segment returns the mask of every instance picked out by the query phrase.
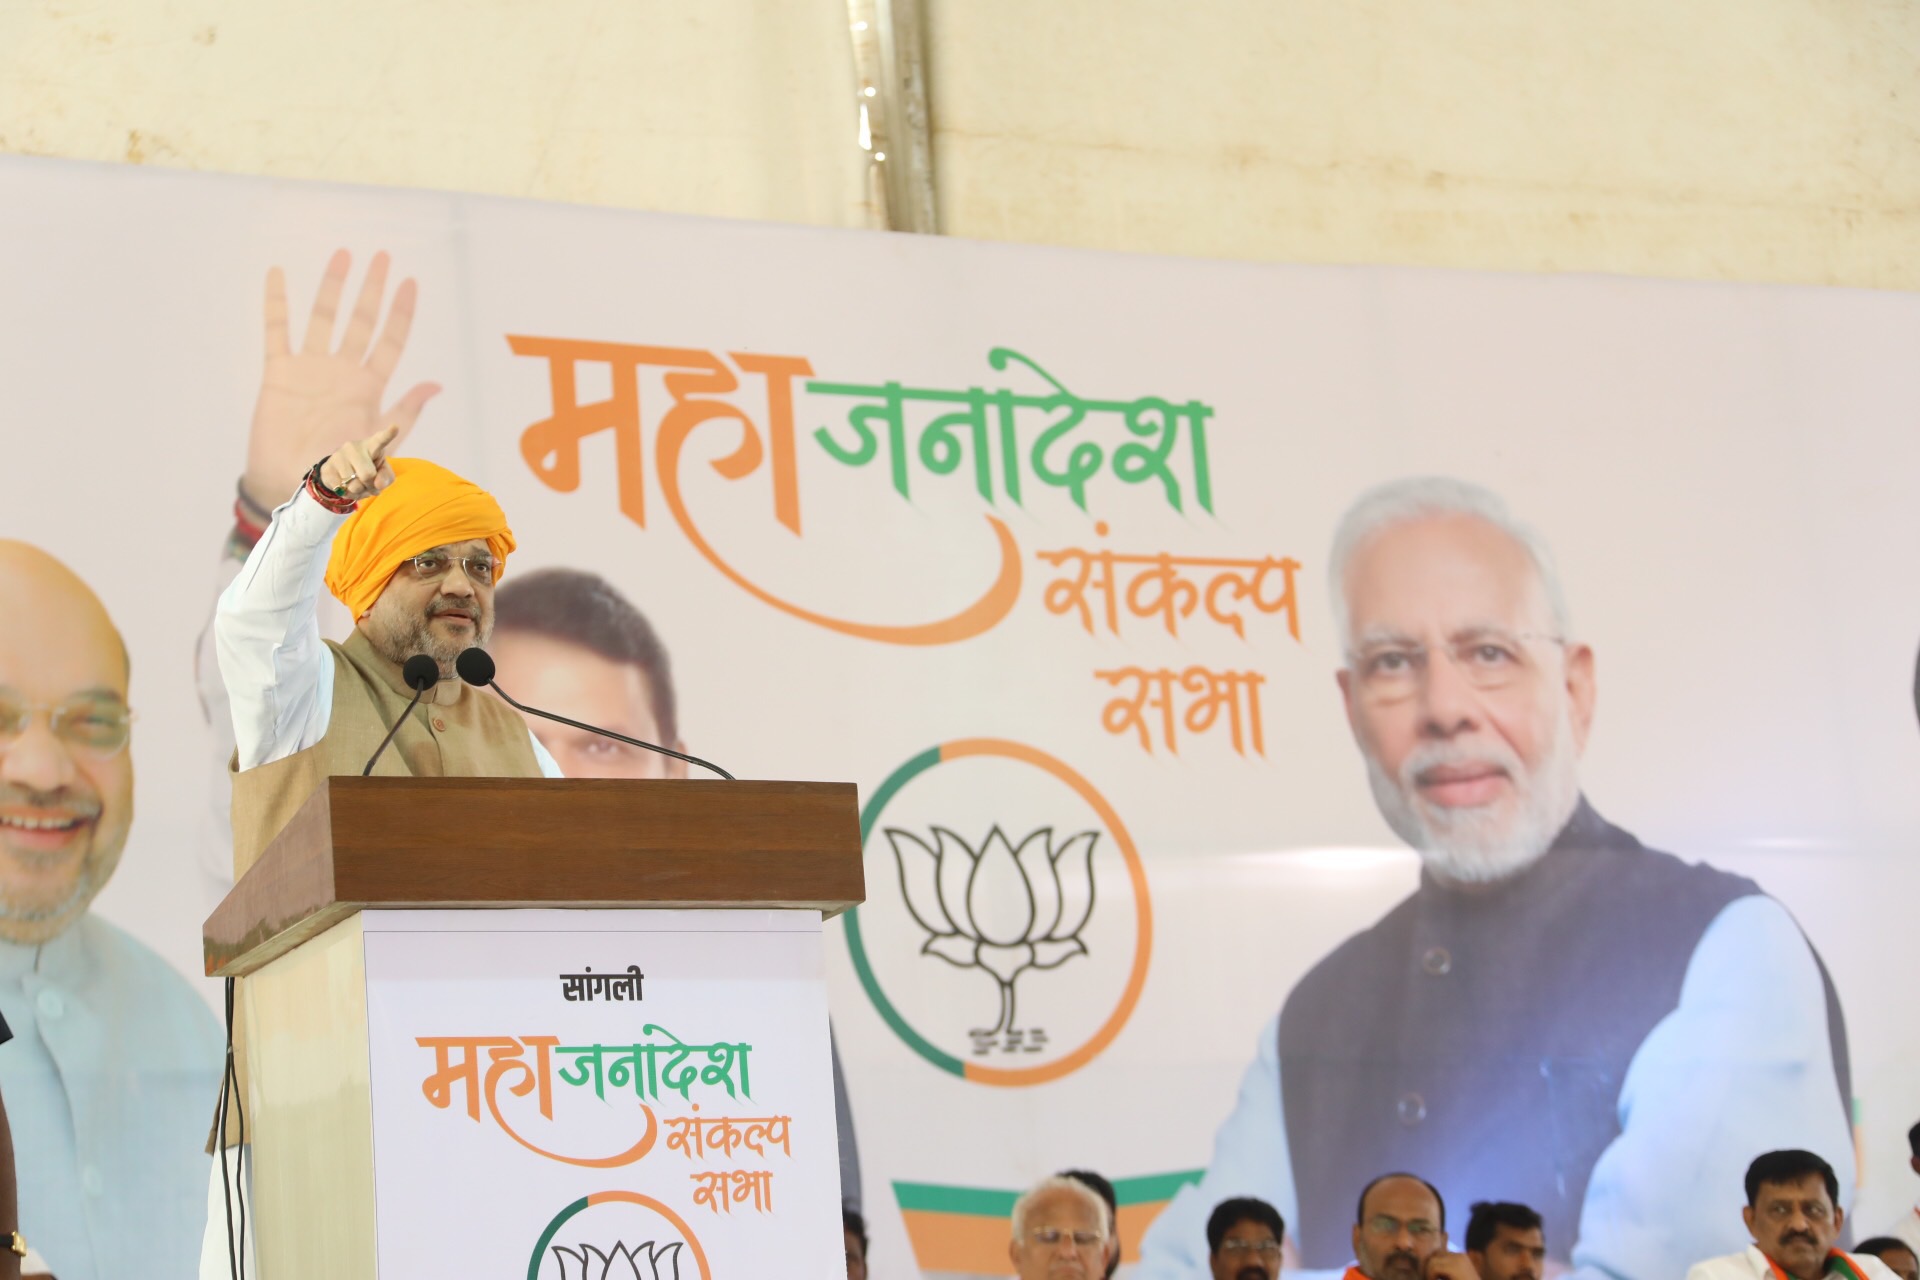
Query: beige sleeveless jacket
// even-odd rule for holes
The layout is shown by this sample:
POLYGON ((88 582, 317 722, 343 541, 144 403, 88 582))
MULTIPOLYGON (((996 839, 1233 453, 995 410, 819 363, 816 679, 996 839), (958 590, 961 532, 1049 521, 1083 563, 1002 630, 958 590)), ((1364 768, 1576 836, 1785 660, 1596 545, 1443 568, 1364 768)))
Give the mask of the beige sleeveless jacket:
MULTIPOLYGON (((328 730, 318 743, 293 755, 243 771, 231 763, 235 881, 246 874, 290 818, 328 776, 358 775, 390 727, 401 716, 413 694, 402 678, 400 667, 379 655, 357 628, 344 644, 326 643, 335 670, 328 730)), ((453 679, 436 684, 407 718, 373 770, 376 776, 446 776, 535 777, 541 773, 524 720, 496 696, 453 679)), ((236 999, 235 1058, 244 1101, 248 1082, 240 1002, 236 999)), ((232 1115, 223 1146, 239 1140, 232 1115)))

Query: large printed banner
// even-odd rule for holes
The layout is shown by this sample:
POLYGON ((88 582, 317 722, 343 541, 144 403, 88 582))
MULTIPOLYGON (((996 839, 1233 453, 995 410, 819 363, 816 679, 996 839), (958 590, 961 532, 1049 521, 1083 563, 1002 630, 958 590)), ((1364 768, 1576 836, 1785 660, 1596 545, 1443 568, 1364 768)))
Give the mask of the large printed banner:
MULTIPOLYGON (((199 922, 231 881, 225 768, 234 740, 207 630, 217 594, 313 461, 380 426, 497 494, 519 540, 489 609, 501 685, 523 701, 689 750, 744 776, 859 783, 869 901, 826 927, 826 980, 846 1095, 841 1189, 870 1222, 874 1274, 1005 1274, 1012 1200, 1043 1174, 1078 1166, 1113 1179, 1126 1264, 1157 1278, 1204 1270, 1206 1213, 1228 1195, 1260 1195, 1285 1215, 1289 1267, 1336 1272, 1349 1259, 1354 1196, 1373 1174, 1410 1168, 1445 1193, 1455 1240, 1472 1200, 1523 1200, 1545 1213, 1551 1257, 1585 1275, 1651 1280, 1744 1244, 1742 1171, 1761 1150, 1806 1146, 1834 1163, 1859 1235, 1910 1211, 1904 1131, 1920 1114, 1920 1036, 1906 946, 1920 881, 1920 732, 1913 702, 1920 536, 1920 300, 1892 294, 1175 261, 14 160, 0 165, 0 575, 0 1008, 15 1033, 0 1066, 22 1177, 22 1225, 63 1278, 192 1275, 202 1229, 218 1036, 196 982, 199 922)), ((658 759, 542 725, 542 740, 570 775, 658 773, 658 759)), ((794 1263, 795 1274, 836 1274, 838 1255, 794 1263)))

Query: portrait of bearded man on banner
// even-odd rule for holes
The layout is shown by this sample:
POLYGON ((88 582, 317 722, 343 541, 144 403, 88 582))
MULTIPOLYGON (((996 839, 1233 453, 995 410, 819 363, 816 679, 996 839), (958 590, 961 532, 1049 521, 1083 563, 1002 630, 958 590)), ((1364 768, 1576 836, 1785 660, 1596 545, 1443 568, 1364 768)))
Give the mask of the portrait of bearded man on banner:
POLYGON ((120 863, 134 816, 130 663, 125 643, 96 594, 60 560, 32 544, 0 541, 0 776, 0 1012, 15 1038, 0 1049, 0 1087, 11 1121, 19 1190, 20 1232, 63 1280, 116 1276, 189 1277, 195 1272, 206 1165, 193 1116, 217 1088, 223 1040, 212 1011, 187 980, 142 944, 89 909, 120 863))
POLYGON ((1204 1207, 1236 1194, 1265 1198, 1293 1225, 1306 1266, 1337 1269, 1348 1259, 1353 1190, 1385 1169, 1422 1169, 1451 1201, 1525 1201, 1545 1214, 1550 1255, 1581 1275, 1660 1280, 1682 1259, 1722 1254, 1741 1243, 1700 1189, 1735 1184, 1756 1151, 1796 1146, 1835 1154, 1845 1190, 1853 1183, 1847 1047, 1841 1009, 1823 964, 1787 910, 1749 880, 1651 849, 1595 811, 1578 778, 1597 702, 1597 656, 1577 633, 1548 545, 1488 489, 1448 478, 1412 478, 1375 487, 1349 507, 1334 536, 1329 587, 1344 660, 1336 680, 1378 811, 1422 861, 1419 889, 1378 922, 1340 945, 1300 980, 1265 1031, 1201 1185, 1183 1189, 1148 1234, 1143 1276, 1190 1274, 1204 1258, 1204 1207))

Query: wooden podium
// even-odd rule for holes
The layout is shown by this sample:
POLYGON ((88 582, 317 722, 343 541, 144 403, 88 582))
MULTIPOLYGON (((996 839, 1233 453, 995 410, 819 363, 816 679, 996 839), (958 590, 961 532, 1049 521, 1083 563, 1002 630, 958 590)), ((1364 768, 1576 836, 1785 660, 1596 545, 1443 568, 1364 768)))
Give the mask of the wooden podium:
POLYGON ((561 1277, 604 1273, 598 1259, 629 1249, 634 1273, 692 1277, 757 1270, 828 1277, 843 1269, 819 922, 861 902, 864 890, 856 788, 846 783, 336 777, 311 797, 207 921, 203 934, 208 975, 245 977, 238 987, 250 1079, 245 1114, 254 1170, 251 1221, 261 1277, 487 1274, 561 1277))

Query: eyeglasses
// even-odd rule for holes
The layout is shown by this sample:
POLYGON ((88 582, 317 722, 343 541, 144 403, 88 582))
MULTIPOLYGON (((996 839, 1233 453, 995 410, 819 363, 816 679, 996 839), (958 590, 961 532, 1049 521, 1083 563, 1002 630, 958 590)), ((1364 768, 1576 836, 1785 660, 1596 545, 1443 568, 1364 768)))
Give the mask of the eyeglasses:
POLYGON ((1762 1210, 1762 1215, 1774 1222, 1785 1222, 1797 1213, 1805 1216, 1809 1221, 1817 1223, 1825 1222, 1832 1214, 1829 1206, 1820 1202, 1808 1202, 1797 1204, 1790 1201, 1771 1201, 1762 1210))
POLYGON ((1228 1238, 1222 1240, 1218 1251, 1224 1255, 1255 1254, 1267 1257, 1277 1257, 1282 1251, 1282 1244, 1274 1239, 1254 1240, 1228 1238))
MULTIPOLYGON (((1512 633, 1481 627, 1454 639, 1439 650, 1474 688, 1486 691, 1502 689, 1520 681, 1535 667, 1525 648, 1529 641, 1565 645, 1565 638, 1541 633, 1512 633)), ((1406 699, 1427 678, 1431 650, 1425 645, 1394 640, 1367 645, 1349 656, 1349 666, 1358 677, 1362 694, 1371 701, 1383 703, 1406 699)))
POLYGON ((1041 1227, 1026 1233, 1026 1240, 1043 1247, 1052 1248, 1065 1241, 1069 1241, 1076 1249, 1087 1250, 1103 1246, 1106 1239, 1104 1232, 1090 1231, 1077 1231, 1069 1232, 1050 1227, 1041 1227))
POLYGON ((57 703, 30 703, 15 691, 0 689, 0 745, 9 745, 25 733, 32 718, 45 712, 52 735, 66 746, 100 758, 112 757, 127 746, 134 713, 123 704, 107 698, 80 696, 57 703))
POLYGON ((1366 1221, 1368 1230, 1382 1236, 1398 1236, 1403 1229, 1417 1241, 1423 1241, 1437 1234, 1439 1227, 1434 1223, 1426 1220, 1416 1219, 1404 1223, 1390 1216, 1378 1215, 1366 1221))
POLYGON ((455 564, 459 564, 470 581, 478 585, 489 586, 493 583, 498 563, 490 556, 459 557, 437 552, 428 552, 409 558, 415 579, 422 582, 436 582, 443 578, 455 564))

